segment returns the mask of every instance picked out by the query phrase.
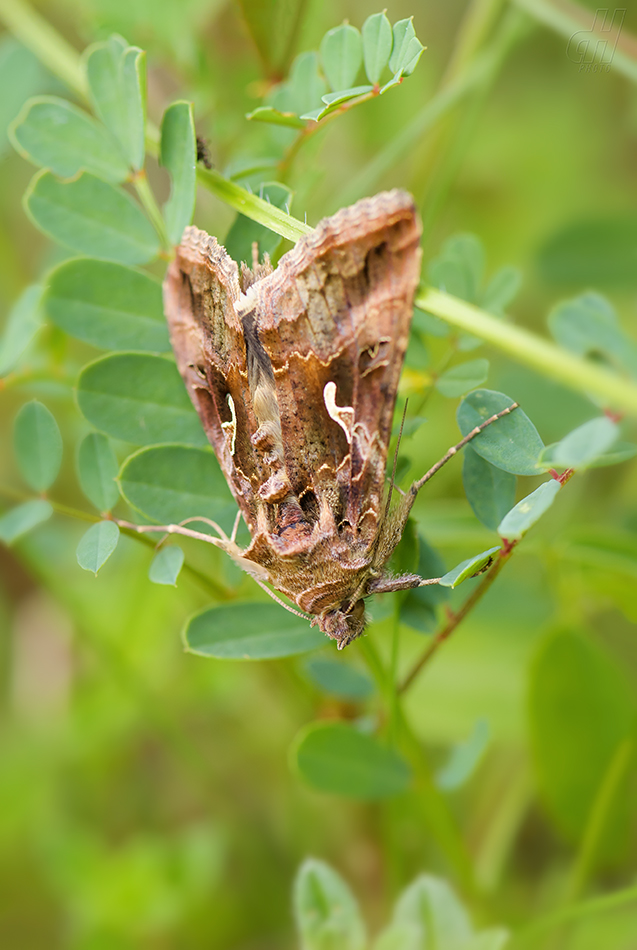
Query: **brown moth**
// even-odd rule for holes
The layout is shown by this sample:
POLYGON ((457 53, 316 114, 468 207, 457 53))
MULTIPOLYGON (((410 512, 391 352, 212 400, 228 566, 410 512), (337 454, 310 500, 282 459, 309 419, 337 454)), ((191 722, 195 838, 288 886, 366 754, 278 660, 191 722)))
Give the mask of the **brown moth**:
POLYGON ((231 536, 213 540, 262 586, 269 585, 292 601, 342 647, 361 634, 365 625, 364 598, 375 592, 405 589, 427 583, 414 575, 390 577, 385 567, 401 536, 416 494, 428 476, 415 483, 391 511, 385 490, 387 455, 398 383, 408 339, 414 296, 420 273, 420 225, 412 197, 398 189, 362 200, 324 220, 282 257, 275 271, 267 262, 239 269, 216 239, 193 227, 187 228, 164 283, 165 310, 178 367, 251 536, 251 544, 242 551, 231 536))

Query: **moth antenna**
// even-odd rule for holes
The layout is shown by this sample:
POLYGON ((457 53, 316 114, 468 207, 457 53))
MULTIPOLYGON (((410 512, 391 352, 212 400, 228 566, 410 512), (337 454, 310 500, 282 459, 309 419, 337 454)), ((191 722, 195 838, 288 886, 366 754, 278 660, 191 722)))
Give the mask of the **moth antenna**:
POLYGON ((254 577, 253 578, 260 588, 264 590, 272 599, 289 612, 307 621, 312 621, 313 618, 296 610, 288 605, 282 600, 261 581, 258 578, 254 577))
POLYGON ((397 466, 398 454, 406 417, 408 402, 406 399, 403 411, 393 463, 392 471, 386 504, 379 527, 379 532, 378 536, 380 536, 380 529, 387 518, 390 508, 395 482, 395 478, 397 466))

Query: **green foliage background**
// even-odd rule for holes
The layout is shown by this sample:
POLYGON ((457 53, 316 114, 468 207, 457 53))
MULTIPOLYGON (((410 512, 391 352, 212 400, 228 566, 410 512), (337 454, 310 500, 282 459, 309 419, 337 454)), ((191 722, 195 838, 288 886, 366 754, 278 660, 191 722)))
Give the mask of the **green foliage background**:
MULTIPOLYGON (((637 499, 634 462, 577 473, 484 597, 399 701, 370 682, 375 662, 363 640, 347 650, 335 675, 331 646, 303 656, 252 664, 185 655, 179 633, 189 615, 227 599, 262 600, 249 581, 215 550, 185 539, 187 562, 176 587, 150 583, 151 546, 125 535, 97 577, 78 568, 75 551, 88 525, 63 515, 63 506, 90 512, 83 494, 103 502, 103 485, 79 486, 74 454, 90 427, 77 411, 74 389, 80 369, 101 353, 48 324, 0 388, 0 479, 4 508, 27 495, 11 445, 18 410, 45 441, 47 453, 29 461, 27 482, 36 493, 48 488, 58 446, 46 414, 28 405, 34 397, 53 413, 63 434, 62 469, 49 493, 59 512, 10 548, 0 547, 1 708, 0 803, 0 941, 9 948, 240 948, 362 946, 364 938, 343 885, 315 864, 305 865, 295 891, 300 937, 292 915, 292 880, 308 854, 329 862, 351 884, 373 935, 388 924, 396 897, 423 871, 449 881, 480 928, 502 925, 512 930, 511 947, 631 950, 637 930, 635 786, 637 499), (321 764, 325 747, 349 755, 343 722, 400 747, 416 775, 406 792, 395 748, 383 748, 381 781, 351 797, 332 794, 342 780, 343 763, 321 764), (348 938, 316 936, 311 896, 319 892, 350 921, 348 938)), ((556 303, 592 289, 611 300, 627 333, 615 363, 631 351, 635 337, 637 202, 635 179, 637 62, 621 44, 610 69, 580 69, 547 0, 415 3, 388 9, 391 22, 410 16, 427 50, 407 82, 331 121, 278 168, 241 177, 240 184, 276 179, 293 191, 292 214, 311 224, 364 194, 397 185, 413 192, 424 219, 424 256, 440 273, 443 243, 457 232, 478 234, 486 251, 488 277, 507 264, 521 269, 524 283, 511 310, 518 324, 547 337, 547 314, 556 303), (456 107, 413 126, 436 94, 465 83, 456 107), (506 17, 520 17, 509 36, 506 17)), ((77 51, 115 32, 148 51, 148 112, 155 125, 174 99, 192 100, 198 133, 207 139, 215 170, 228 176, 286 146, 295 133, 247 120, 297 53, 318 48, 325 33, 346 17, 358 27, 377 10, 366 3, 67 0, 38 7, 77 51)), ((34 171, 3 139, 0 184, 0 296, 7 312, 23 289, 70 256, 33 228, 19 201, 34 171)), ((494 544, 494 535, 476 520, 464 495, 458 461, 429 483, 414 509, 419 531, 438 554, 420 544, 421 565, 442 557, 441 572, 494 544)), ((449 345, 427 325, 408 358, 404 389, 416 403, 427 393, 426 424, 406 435, 402 449, 416 477, 457 440, 455 389, 433 388, 449 345)), ((600 412, 586 397, 501 354, 497 345, 479 351, 490 360, 488 386, 520 401, 548 446, 600 412)), ((64 83, 8 32, 0 38, 2 131, 32 95, 70 95, 64 83)), ((430 641, 408 621, 417 614, 444 617, 444 604, 430 601, 401 612, 399 657, 390 652, 399 637, 381 603, 373 606, 372 642, 382 665, 404 678, 430 641)), ((249 232, 227 202, 199 187, 194 223, 242 248, 249 232)), ((378 947, 429 948, 422 933, 407 927, 378 947)), ((166 173, 150 160, 149 183, 162 204, 170 194, 166 173)), ((434 945, 440 950, 477 946, 450 929, 434 945)), ((0 21, 15 27, 15 4, 1 0, 0 21)), ((637 32, 637 16, 629 9, 621 37, 637 32)), ((452 610, 467 598, 464 585, 449 595, 452 610)), ((625 423, 623 439, 635 439, 634 413, 625 423)), ((414 561, 409 536, 402 549, 403 564, 414 561)), ((85 554, 85 566, 95 563, 95 544, 85 554)), ((82 451, 107 453, 99 440, 82 451)), ((176 565, 155 568, 165 581, 176 565)), ((119 462, 131 447, 115 442, 119 462)), ((460 337, 452 361, 465 355, 460 337)))

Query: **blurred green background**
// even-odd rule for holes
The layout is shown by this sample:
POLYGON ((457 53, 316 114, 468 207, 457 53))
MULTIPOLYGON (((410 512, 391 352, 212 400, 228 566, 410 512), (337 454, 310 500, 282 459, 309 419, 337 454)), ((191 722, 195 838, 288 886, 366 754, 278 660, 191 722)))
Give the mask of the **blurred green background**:
MULTIPOLYGON (((210 594, 184 574, 175 590, 149 584, 149 550, 125 537, 97 579, 77 568, 74 551, 86 525, 58 516, 10 549, 0 548, 1 711, 0 798, 0 945, 14 950, 169 948, 264 950, 296 947, 290 891, 296 868, 308 853, 327 860, 352 884, 373 932, 387 920, 395 893, 423 869, 456 880, 432 840, 416 793, 382 804, 360 804, 310 791, 288 765, 289 746, 301 727, 314 719, 377 715, 377 700, 353 706, 321 692, 308 679, 303 658, 263 663, 224 663, 184 654, 179 634, 187 615, 211 602, 210 594)), ((632 750, 637 682, 637 485, 633 463, 576 477, 476 610, 406 695, 405 710, 435 769, 486 719, 490 742, 469 778, 447 796, 474 862, 477 889, 464 895, 478 923, 523 928, 567 899, 626 890, 637 875, 637 771, 632 750), (614 786, 609 770, 622 742, 628 742, 628 762, 614 786), (610 799, 599 805, 605 780, 610 799)), ((413 193, 423 213, 425 261, 455 232, 475 232, 485 244, 489 272, 506 263, 521 268, 525 280, 513 309, 517 322, 545 335, 547 313, 557 301, 593 288, 610 298, 629 334, 637 333, 637 96, 637 8, 628 9, 622 32, 634 79, 615 69, 585 71, 567 54, 568 39, 538 22, 545 4, 526 0, 522 29, 485 82, 476 84, 458 107, 400 152, 374 180, 364 178, 370 162, 400 134, 444 82, 494 39, 506 4, 452 1, 445 3, 391 3, 390 20, 413 15, 416 33, 428 49, 405 85, 333 122, 309 142, 287 173, 295 216, 312 223, 363 194, 400 185, 413 193)), ((219 172, 272 152, 280 134, 244 119, 287 66, 257 51, 260 23, 292 16, 297 4, 208 0, 57 0, 37 8, 77 50, 116 31, 148 51, 150 116, 156 121, 173 98, 194 100, 196 122, 219 172)), ((4 130, 29 95, 69 92, 8 32, 0 37, 2 168, 0 179, 0 298, 6 312, 21 290, 65 256, 36 232, 19 202, 34 170, 9 145, 4 130)), ((88 430, 75 409, 72 385, 77 368, 97 354, 48 327, 18 380, 0 390, 0 483, 20 485, 10 447, 12 422, 20 405, 35 395, 54 412, 70 447, 88 430), (44 350, 59 370, 59 379, 37 379, 44 350)), ((460 464, 451 465, 426 488, 415 509, 422 532, 450 566, 494 542, 474 518, 463 495, 460 464)), ((489 351, 489 385, 519 400, 548 444, 597 412, 589 402, 489 351)), ((633 901, 524 944, 558 950, 636 950, 637 903, 633 901)), ((427 406, 428 426, 402 447, 416 470, 423 471, 456 439, 455 403, 435 393, 427 406)), ((317 48, 325 31, 347 18, 357 26, 378 9, 366 2, 310 1, 303 4, 293 53, 317 48)), ((201 570, 257 600, 254 589, 216 552, 185 543, 188 556, 201 570)), ((235 212, 201 190, 194 223, 223 238, 235 212)), ((83 507, 69 448, 53 494, 60 503, 83 507)), ((423 635, 404 628, 401 660, 406 669, 423 648, 423 635)), ((381 654, 387 651, 389 625, 380 621, 372 631, 381 654)), ((148 169, 159 195, 168 193, 162 171, 148 169)), ((362 669, 362 656, 354 644, 342 661, 362 669)))

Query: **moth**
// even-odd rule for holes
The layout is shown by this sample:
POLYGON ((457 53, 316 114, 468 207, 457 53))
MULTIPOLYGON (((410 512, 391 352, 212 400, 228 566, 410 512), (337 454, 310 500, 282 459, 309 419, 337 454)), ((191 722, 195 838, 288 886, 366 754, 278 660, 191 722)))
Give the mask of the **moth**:
POLYGON ((194 227, 187 228, 164 282, 165 311, 178 368, 252 539, 244 550, 236 544, 236 529, 213 540, 278 601, 290 609, 270 588, 284 595, 342 648, 361 634, 365 624, 364 599, 371 594, 409 588, 438 581, 411 575, 392 577, 386 566, 400 539, 416 495, 429 473, 391 504, 391 490, 386 490, 387 456, 399 378, 408 341, 414 296, 419 280, 421 227, 412 197, 398 189, 364 199, 326 219, 282 257, 275 271, 267 261, 239 268, 213 237, 194 227))

